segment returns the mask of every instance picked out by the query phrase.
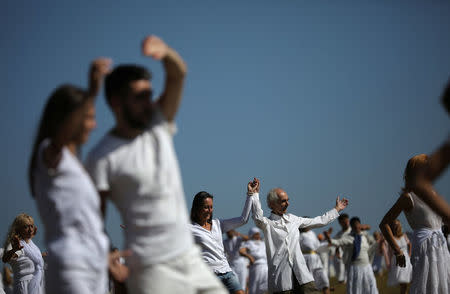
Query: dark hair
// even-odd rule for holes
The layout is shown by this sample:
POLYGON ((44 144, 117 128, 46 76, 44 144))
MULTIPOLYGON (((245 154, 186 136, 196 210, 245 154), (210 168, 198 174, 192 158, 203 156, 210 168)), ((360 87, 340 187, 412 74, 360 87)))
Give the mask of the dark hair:
POLYGON ((108 105, 111 105, 112 96, 117 95, 121 96, 126 95, 129 89, 129 85, 132 81, 141 80, 151 80, 151 74, 146 68, 136 65, 121 65, 116 67, 113 71, 106 76, 105 81, 105 94, 108 105))
POLYGON ((361 223, 360 219, 357 217, 352 217, 350 220, 350 225, 352 226, 357 222, 361 223))
POLYGON ((443 92, 442 97, 442 103, 449 114, 450 114, 450 78, 443 92))
MULTIPOLYGON (((208 198, 209 198, 213 199, 213 195, 209 194, 208 192, 202 191, 200 192, 198 192, 194 197, 191 210, 190 217, 192 222, 198 222, 199 221, 197 215, 198 210, 202 208, 204 204, 204 200, 208 198)), ((208 221, 210 224, 212 221, 212 214, 211 217, 208 221)))
POLYGON ((345 213, 343 213, 339 215, 338 220, 338 221, 342 221, 342 220, 350 218, 349 217, 349 215, 345 213))
POLYGON ((44 139, 53 137, 57 134, 64 122, 71 113, 83 106, 86 101, 88 101, 89 97, 88 93, 84 90, 78 87, 72 85, 66 84, 55 89, 48 99, 46 104, 37 130, 37 134, 34 141, 28 169, 28 177, 31 194, 34 196, 33 178, 33 172, 35 168, 39 146, 44 139))

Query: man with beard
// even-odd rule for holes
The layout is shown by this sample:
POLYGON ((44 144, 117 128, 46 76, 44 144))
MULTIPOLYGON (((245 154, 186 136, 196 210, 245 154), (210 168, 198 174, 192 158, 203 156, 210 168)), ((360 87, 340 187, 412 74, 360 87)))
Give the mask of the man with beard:
POLYGON ((153 102, 152 95, 151 75, 145 68, 134 65, 123 65, 116 67, 105 79, 105 93, 107 101, 115 117, 115 126, 108 132, 91 152, 88 157, 86 166, 102 199, 102 211, 105 212, 105 198, 111 199, 119 210, 126 229, 125 234, 126 247, 134 253, 126 260, 130 270, 127 286, 130 294, 159 293, 225 293, 223 286, 203 262, 188 227, 189 222, 180 172, 172 138, 175 132, 175 126, 173 122, 181 100, 186 70, 186 66, 179 54, 158 37, 148 36, 142 43, 142 55, 161 60, 166 73, 164 90, 160 98, 153 102))

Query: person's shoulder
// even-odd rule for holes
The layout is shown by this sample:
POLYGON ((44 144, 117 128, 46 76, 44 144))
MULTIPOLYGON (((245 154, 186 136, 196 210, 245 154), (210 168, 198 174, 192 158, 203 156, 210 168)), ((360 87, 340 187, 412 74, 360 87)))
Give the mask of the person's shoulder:
POLYGON ((107 156, 115 150, 121 145, 125 142, 119 138, 114 136, 109 132, 108 132, 99 140, 89 152, 87 156, 87 162, 94 162, 103 158, 107 156))

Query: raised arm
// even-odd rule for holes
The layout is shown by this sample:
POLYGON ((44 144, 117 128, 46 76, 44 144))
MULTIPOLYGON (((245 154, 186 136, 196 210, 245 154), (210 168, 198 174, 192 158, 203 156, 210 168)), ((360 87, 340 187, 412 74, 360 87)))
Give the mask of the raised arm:
POLYGON ((250 216, 250 211, 252 207, 252 203, 253 187, 249 184, 247 187, 247 196, 245 204, 242 213, 240 217, 230 218, 231 219, 220 220, 220 221, 222 232, 226 232, 241 226, 247 223, 250 216))
POLYGON ((336 204, 335 208, 334 208, 322 215, 314 218, 298 218, 299 220, 299 228, 316 228, 321 227, 327 225, 337 218, 339 216, 339 212, 346 208, 348 204, 348 199, 344 198, 340 200, 339 195, 336 199, 336 204))
POLYGON ((252 193, 253 197, 252 206, 252 216, 254 220, 256 226, 260 228, 260 229, 264 229, 269 221, 263 215, 263 210, 262 210, 260 201, 259 196, 260 181, 256 178, 254 178, 253 182, 249 182, 247 186, 256 187, 249 192, 252 193))
POLYGON ((2 258, 2 260, 4 263, 8 263, 13 259, 15 259, 19 256, 15 253, 18 251, 22 249, 23 247, 20 243, 19 237, 16 235, 14 235, 12 240, 11 245, 12 248, 9 250, 6 248, 2 258))
POLYGON ((157 102, 161 110, 168 121, 173 121, 177 112, 181 101, 185 75, 187 71, 187 67, 183 60, 175 50, 171 48, 161 39, 155 36, 147 36, 142 43, 142 55, 151 57, 157 60, 161 60, 163 64, 166 73, 164 90, 161 96, 157 102))
POLYGON ((412 208, 412 204, 408 194, 405 193, 401 195, 397 201, 386 214, 383 218, 379 226, 380 229, 385 239, 388 243, 396 257, 396 262, 398 266, 404 267, 406 266, 406 262, 404 254, 401 250, 396 241, 393 235, 390 225, 396 220, 400 213, 404 210, 408 210, 412 208))

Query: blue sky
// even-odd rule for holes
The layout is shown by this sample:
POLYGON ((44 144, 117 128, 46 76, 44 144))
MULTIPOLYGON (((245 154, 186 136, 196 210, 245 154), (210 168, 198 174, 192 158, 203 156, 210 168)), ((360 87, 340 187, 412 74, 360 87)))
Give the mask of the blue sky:
MULTIPOLYGON (((18 213, 26 212, 34 216, 41 230, 35 240, 43 248, 43 232, 34 201, 29 195, 26 172, 32 142, 44 103, 52 90, 63 82, 86 86, 88 65, 97 56, 111 57, 115 64, 136 63, 147 66, 153 71, 155 92, 160 92, 163 84, 163 71, 161 65, 140 55, 140 42, 148 34, 158 35, 183 56, 189 69, 183 101, 177 119, 179 130, 175 142, 182 173, 188 208, 196 191, 205 190, 215 195, 215 217, 224 218, 239 216, 244 203, 246 184, 254 175, 262 181, 262 200, 271 188, 279 186, 286 190, 291 199, 290 213, 315 216, 333 207, 336 195, 345 195, 351 200, 347 212, 376 227, 384 214, 395 201, 402 185, 402 173, 408 159, 415 154, 432 152, 449 134, 449 119, 437 100, 450 74, 450 2, 443 1, 289 1, 6 1, 0 13, 1 34, 0 61, 2 65, 0 80, 2 90, 0 163, 4 171, 0 177, 3 194, 0 209, 0 236, 4 238, 8 226, 18 213)), ((83 155, 113 126, 113 118, 101 94, 97 101, 97 128, 83 149, 83 155)), ((122 247, 120 217, 113 207, 109 207, 106 224, 114 245, 122 247)), ((436 183, 439 190, 449 202, 450 176, 449 171, 436 183)), ((253 225, 251 220, 241 231, 245 232, 253 225)))

